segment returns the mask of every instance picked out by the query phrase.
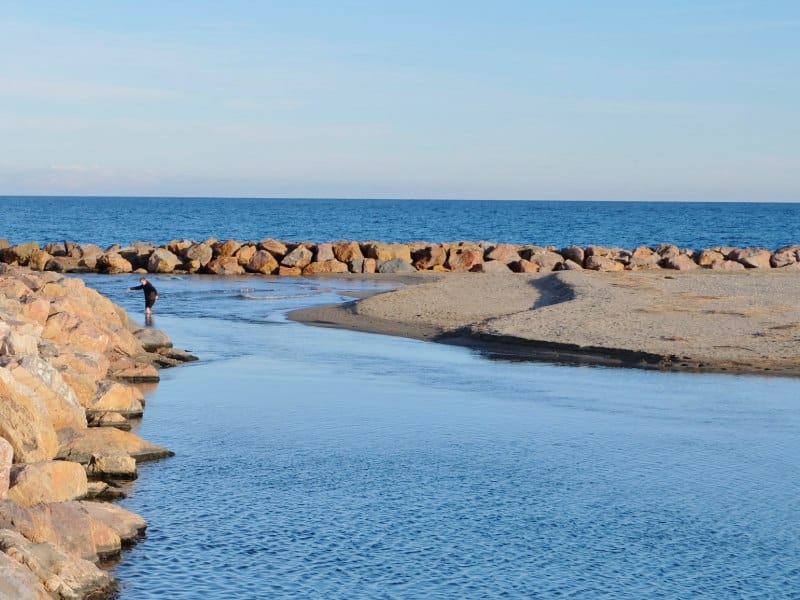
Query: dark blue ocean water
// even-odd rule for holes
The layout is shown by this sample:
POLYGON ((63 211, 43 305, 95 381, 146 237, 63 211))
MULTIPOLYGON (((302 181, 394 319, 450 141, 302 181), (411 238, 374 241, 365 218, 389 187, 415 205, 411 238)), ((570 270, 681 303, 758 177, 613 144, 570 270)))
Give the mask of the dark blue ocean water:
POLYGON ((201 240, 212 236, 222 239, 254 240, 272 237, 288 240, 330 241, 339 239, 405 241, 492 240, 497 242, 565 245, 590 243, 631 247, 669 242, 692 248, 726 245, 775 247, 800 242, 800 203, 700 203, 505 201, 170 198, 38 197, 0 197, 0 235, 16 243, 33 239, 41 242, 67 240, 105 245, 143 240, 159 243, 182 238, 201 240))
MULTIPOLYGON (((147 538, 126 553, 115 571, 122 582, 121 599, 390 598, 797 598, 800 585, 800 379, 647 372, 492 360, 475 351, 406 339, 305 326, 285 320, 285 311, 302 306, 340 301, 352 290, 382 289, 384 282, 302 278, 172 276, 152 276, 160 294, 154 325, 168 331, 177 345, 195 350, 202 361, 162 372, 163 380, 149 396, 140 435, 174 449, 176 457, 143 465, 124 505, 149 519, 147 538)), ((131 277, 88 275, 86 280, 141 318, 141 294, 125 292, 131 277)))

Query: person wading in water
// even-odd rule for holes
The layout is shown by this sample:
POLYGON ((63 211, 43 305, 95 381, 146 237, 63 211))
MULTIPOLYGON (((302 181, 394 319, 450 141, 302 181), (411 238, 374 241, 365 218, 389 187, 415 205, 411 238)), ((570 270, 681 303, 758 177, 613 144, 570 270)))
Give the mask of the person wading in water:
POLYGON ((140 280, 140 285, 138 286, 128 288, 129 291, 142 289, 144 293, 145 303, 145 312, 146 320, 150 320, 152 313, 152 308, 158 297, 157 289, 145 278, 143 276, 140 280))

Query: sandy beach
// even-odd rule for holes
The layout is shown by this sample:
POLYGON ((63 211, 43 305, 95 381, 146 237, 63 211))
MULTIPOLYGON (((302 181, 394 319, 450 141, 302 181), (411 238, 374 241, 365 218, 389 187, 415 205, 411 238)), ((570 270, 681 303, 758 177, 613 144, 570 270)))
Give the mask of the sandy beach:
POLYGON ((345 304, 298 310, 289 317, 308 324, 339 327, 479 347, 489 352, 534 359, 670 370, 800 375, 800 304, 800 270, 782 270, 729 273, 644 271, 610 273, 577 271, 530 275, 456 274, 405 277, 397 289, 345 304))

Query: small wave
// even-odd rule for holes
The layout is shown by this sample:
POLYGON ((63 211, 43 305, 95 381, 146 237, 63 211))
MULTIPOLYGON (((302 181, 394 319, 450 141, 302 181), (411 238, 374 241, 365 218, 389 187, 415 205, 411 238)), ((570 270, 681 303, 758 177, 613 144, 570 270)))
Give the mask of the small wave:
POLYGON ((272 294, 260 295, 248 293, 241 293, 236 296, 238 299, 251 300, 279 300, 300 298, 309 297, 317 295, 312 293, 298 294, 272 294))

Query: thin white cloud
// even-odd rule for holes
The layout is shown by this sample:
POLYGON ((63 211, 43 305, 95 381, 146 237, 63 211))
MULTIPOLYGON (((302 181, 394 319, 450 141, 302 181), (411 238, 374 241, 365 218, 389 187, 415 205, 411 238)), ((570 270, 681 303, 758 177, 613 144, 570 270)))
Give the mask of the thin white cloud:
POLYGON ((52 101, 124 100, 149 101, 160 101, 176 97, 176 93, 169 90, 150 87, 138 87, 88 82, 67 82, 54 80, 13 78, 0 76, 0 96, 52 101))

